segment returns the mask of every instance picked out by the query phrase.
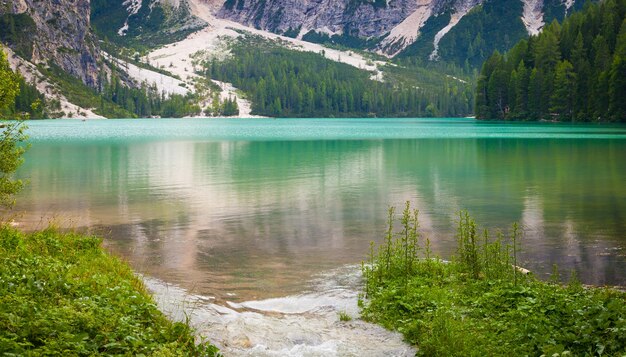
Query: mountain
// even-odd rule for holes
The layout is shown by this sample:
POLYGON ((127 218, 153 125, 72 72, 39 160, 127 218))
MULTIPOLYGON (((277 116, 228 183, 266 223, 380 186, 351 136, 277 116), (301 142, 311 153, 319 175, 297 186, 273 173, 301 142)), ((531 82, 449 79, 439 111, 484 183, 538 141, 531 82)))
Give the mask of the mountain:
MULTIPOLYGON (((398 100, 399 115, 470 115, 473 98, 471 91, 476 70, 494 50, 507 51, 519 40, 537 32, 554 19, 560 19, 582 6, 582 0, 93 0, 0 0, 0 41, 12 49, 13 66, 19 69, 27 80, 23 85, 33 87, 24 91, 34 93, 34 87, 47 97, 62 100, 60 114, 96 113, 102 116, 122 116, 195 115, 234 100, 243 111, 239 115, 262 114, 257 103, 249 103, 232 83, 247 83, 249 99, 261 80, 268 78, 255 77, 244 71, 245 78, 224 75, 206 78, 208 71, 199 64, 215 63, 219 58, 221 68, 237 67, 232 58, 234 42, 244 46, 251 36, 260 36, 291 51, 309 51, 327 61, 346 64, 367 74, 338 85, 337 91, 349 97, 349 88, 382 88, 375 99, 369 94, 352 103, 357 108, 368 108, 370 100, 379 110, 362 112, 368 115, 392 115, 396 105, 381 109, 378 105, 384 92, 398 100), (424 102, 414 109, 404 104, 411 96, 424 102), (56 89, 50 93, 48 82, 56 89)), ((289 73, 289 69, 277 68, 268 63, 263 69, 267 75, 289 73)), ((324 67, 316 58, 293 56, 324 67)), ((23 109, 35 95, 23 99, 23 109)), ((276 50, 272 56, 291 56, 276 50)), ((268 103, 275 108, 282 97, 268 103)), ((283 114, 288 106, 281 102, 283 114)), ((343 115, 341 109, 331 115, 343 115)), ((289 92, 277 89, 275 94, 289 92)))
POLYGON ((509 48, 520 39, 539 32, 542 27, 555 19, 560 20, 567 14, 583 6, 583 0, 458 0, 227 0, 217 13, 218 17, 229 19, 260 29, 308 40, 333 43, 352 47, 365 48, 389 56, 416 56, 426 59, 440 59, 464 64, 466 58, 473 66, 478 66, 495 49, 504 50, 509 48))
POLYGON ((0 40, 11 48, 21 57, 35 64, 41 63, 45 64, 52 63, 74 77, 78 78, 85 84, 94 88, 98 86, 98 76, 101 57, 97 43, 97 39, 90 30, 90 0, 58 1, 16 0, 5 0, 0 3, 0 40))
POLYGON ((230 20, 249 27, 311 42, 335 45, 370 51, 389 57, 412 58, 416 57, 422 60, 441 60, 477 68, 494 50, 505 51, 521 39, 538 33, 544 25, 556 20, 561 20, 568 14, 582 7, 585 0, 92 0, 92 20, 97 31, 111 40, 123 43, 139 43, 156 45, 177 40, 206 25, 194 10, 194 4, 201 3, 209 8, 215 18, 230 20))

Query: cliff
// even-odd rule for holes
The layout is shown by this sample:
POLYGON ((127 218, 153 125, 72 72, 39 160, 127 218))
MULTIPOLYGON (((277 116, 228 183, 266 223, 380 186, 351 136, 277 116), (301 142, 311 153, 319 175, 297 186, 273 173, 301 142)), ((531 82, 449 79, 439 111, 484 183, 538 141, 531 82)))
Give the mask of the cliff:
POLYGON ((0 0, 0 17, 4 25, 1 31, 2 40, 21 56, 36 64, 52 64, 56 65, 69 74, 82 80, 84 84, 94 88, 98 86, 98 64, 100 60, 100 54, 95 36, 91 33, 90 24, 90 0, 39 1, 35 0, 0 0))
MULTIPOLYGON (((372 50, 391 56, 398 55, 418 41, 418 49, 409 51, 413 55, 418 54, 422 57, 435 59, 440 57, 439 46, 443 40, 444 48, 448 36, 454 41, 461 38, 471 41, 477 34, 476 30, 493 35, 483 36, 482 40, 501 41, 506 34, 516 40, 529 34, 536 34, 545 24, 555 19, 562 19, 573 7, 582 7, 583 0, 392 0, 226 0, 216 16, 260 29, 316 42, 327 42, 372 50), (456 31, 459 24, 463 31, 456 31), (472 28, 472 33, 465 33, 472 28)), ((444 56, 450 51, 443 50, 444 56)), ((488 46, 485 50, 494 50, 488 46)))

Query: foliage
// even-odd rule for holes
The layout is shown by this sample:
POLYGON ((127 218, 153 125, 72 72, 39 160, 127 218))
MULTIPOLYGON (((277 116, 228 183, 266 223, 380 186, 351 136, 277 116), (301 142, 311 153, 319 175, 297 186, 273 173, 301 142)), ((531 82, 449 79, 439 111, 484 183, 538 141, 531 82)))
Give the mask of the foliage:
POLYGON ((55 111, 59 109, 60 103, 57 101, 51 100, 47 100, 43 94, 39 92, 34 83, 29 83, 21 76, 18 78, 19 92, 12 104, 0 111, 0 116, 1 116, 7 119, 40 119, 54 117, 55 115, 55 111))
POLYGON ((201 110, 195 103, 193 95, 184 96, 179 94, 172 94, 167 96, 163 93, 160 93, 155 85, 147 85, 143 82, 139 88, 134 88, 124 85, 117 76, 113 75, 111 79, 105 85, 101 95, 103 101, 109 101, 132 113, 136 116, 144 118, 155 116, 170 118, 176 118, 191 115, 199 114, 201 110))
POLYGON ((465 116, 473 112, 474 93, 474 77, 467 74, 464 70, 453 64, 446 63, 403 60, 394 65, 388 65, 381 68, 385 74, 385 80, 394 83, 403 88, 419 88, 428 99, 428 104, 424 110, 423 116, 428 117, 444 116, 455 117, 465 116))
MULTIPOLYGON (((480 5, 475 7, 442 37, 438 45, 437 55, 439 60, 466 67, 467 69, 479 67, 491 52, 495 50, 504 51, 510 48, 521 39, 526 38, 528 34, 520 16, 523 11, 522 3, 514 0, 488 0, 480 5)), ((420 37, 412 44, 400 53, 398 57, 409 57, 416 56, 422 59, 428 59, 435 48, 433 44, 436 34, 449 24, 453 10, 449 9, 438 15, 429 18, 420 31, 420 37)))
POLYGON ((29 146, 22 144, 28 139, 25 134, 26 126, 19 122, 14 121, 3 123, 3 127, 0 134, 0 205, 7 206, 12 206, 14 202, 13 196, 23 188, 23 182, 18 179, 14 179, 13 175, 23 161, 22 156, 29 146))
MULTIPOLYGON (((131 118, 136 116, 115 103, 101 97, 95 89, 88 87, 78 79, 68 74, 56 65, 52 64, 47 68, 39 65, 38 70, 52 83, 56 84, 63 95, 72 103, 84 108, 92 108, 96 114, 109 118, 131 118)), ((73 113, 62 113, 62 116, 72 116, 73 113)))
POLYGON ((586 1, 573 1, 570 8, 566 10, 566 3, 559 0, 545 0, 543 5, 544 17, 544 22, 549 23, 555 20, 560 22, 564 20, 564 18, 574 12, 582 9, 586 1))
POLYGON ((491 0, 474 9, 460 20, 458 24, 440 40, 438 53, 441 59, 450 61, 462 65, 467 61, 471 67, 479 67, 489 54, 496 50, 504 51, 510 48, 518 41, 529 36, 520 16, 523 12, 523 5, 521 1, 509 0, 501 0, 495 1, 491 0))
POLYGON ((309 42, 323 44, 329 46, 342 46, 346 48, 365 49, 373 49, 380 42, 380 38, 364 38, 357 36, 352 36, 347 33, 329 35, 325 33, 311 30, 302 37, 302 40, 309 42))
POLYGON ((17 54, 29 61, 32 57, 33 46, 35 37, 33 35, 36 29, 36 26, 33 20, 28 14, 24 13, 25 14, 6 14, 0 15, 0 42, 8 44, 17 54))
POLYGON ((438 79, 440 86, 431 86, 432 90, 424 90, 412 81, 394 80, 402 76, 389 77, 383 82, 371 79, 371 73, 348 65, 328 60, 319 54, 285 49, 269 41, 256 37, 247 37, 245 41, 232 44, 231 49, 232 56, 221 62, 214 59, 204 62, 207 75, 214 79, 231 83, 245 92, 253 104, 252 109, 254 114, 283 117, 363 117, 367 116, 388 117, 416 117, 428 115, 427 106, 436 107, 439 115, 446 116, 450 115, 459 116, 468 114, 470 101, 453 100, 457 93, 465 91, 460 81, 440 75, 438 79))
POLYGON ((72 233, 61 233, 51 229, 29 234, 24 234, 3 225, 0 229, 0 354, 23 355, 96 355, 215 355, 218 349, 207 343, 197 344, 188 324, 171 322, 159 311, 139 279, 126 264, 104 252, 99 239, 72 233))
MULTIPOLYGON (((503 52, 508 50, 521 40, 528 38, 528 33, 522 20, 523 3, 515 0, 486 0, 471 10, 453 27, 440 40, 437 53, 439 60, 455 64, 470 69, 479 68, 489 55, 495 51, 503 52)), ((436 34, 449 24, 454 8, 443 8, 437 16, 431 16, 420 30, 420 36, 410 45, 397 55, 401 58, 407 58, 416 57, 427 61, 434 49, 433 43, 436 34)), ((547 24, 555 19, 562 21, 566 14, 565 2, 557 0, 545 0, 543 4, 543 19, 547 24)), ((568 10, 567 15, 580 9, 585 1, 581 0, 572 1, 572 7, 568 10)))
POLYGON ((477 84, 476 103, 476 117, 484 119, 526 120, 550 119, 564 121, 626 121, 626 66, 626 0, 609 0, 596 4, 589 3, 581 12, 574 13, 561 24, 553 22, 538 35, 521 41, 504 56, 496 51, 484 64, 477 84))
POLYGON ((7 60, 6 55, 4 51, 2 46, 0 44, 0 110, 3 110, 13 104, 15 98, 19 93, 19 85, 18 87, 19 76, 12 71, 7 60))
POLYGON ((206 108, 204 114, 207 116, 211 116, 216 117, 223 116, 227 117, 239 115, 239 108, 237 102, 235 98, 227 98, 221 101, 218 94, 215 94, 213 97, 211 106, 206 108))
MULTIPOLYGON (((453 27, 440 39, 437 54, 438 60, 462 66, 468 70, 480 67, 493 51, 503 52, 508 50, 521 40, 528 38, 528 33, 522 21, 523 3, 515 0, 486 0, 471 10, 453 27)), ((418 58, 422 60, 428 60, 433 52, 435 35, 450 23, 452 13, 457 10, 448 6, 443 8, 437 16, 431 16, 420 30, 420 36, 411 44, 398 54, 398 58, 418 58)), ((572 1, 572 6, 566 14, 565 3, 558 0, 546 0, 543 4, 543 19, 547 24, 556 19, 560 21, 568 14, 580 9, 585 1, 581 0, 572 1)))
MULTIPOLYGON (((10 206, 14 203, 13 196, 23 188, 23 181, 12 178, 14 173, 23 161, 22 156, 27 147, 21 144, 28 138, 24 133, 25 127, 19 122, 3 122, 0 127, 0 205, 10 206)), ((0 114, 8 107, 12 106, 15 98, 19 93, 19 77, 14 73, 10 69, 3 50, 0 45, 0 114)))
POLYGON ((46 75, 51 81, 59 86, 63 94, 67 97, 69 101, 83 108, 92 108, 95 113, 108 118, 129 118, 158 116, 171 118, 199 114, 201 110, 195 103, 195 98, 191 95, 184 96, 175 94, 167 96, 159 92, 155 85, 150 86, 143 83, 137 88, 130 87, 122 83, 114 68, 113 74, 109 78, 102 72, 99 77, 99 82, 103 84, 101 93, 86 86, 79 80, 69 75, 56 65, 52 65, 48 68, 39 67, 40 71, 46 75))
POLYGON ((460 215, 457 239, 459 249, 453 261, 448 262, 432 257, 429 240, 421 239, 418 229, 417 213, 407 205, 400 219, 402 230, 396 234, 393 227, 395 218, 393 207, 389 212, 389 228, 383 243, 375 251, 373 243, 368 263, 362 266, 365 283, 365 300, 360 300, 364 319, 401 332, 410 343, 417 345, 418 355, 429 356, 560 355, 623 355, 626 351, 626 294, 615 290, 600 288, 585 288, 573 277, 567 286, 560 285, 557 278, 550 282, 542 282, 515 269, 519 233, 514 227, 508 239, 500 232, 493 238, 485 229, 481 234, 474 221, 465 212, 460 215))

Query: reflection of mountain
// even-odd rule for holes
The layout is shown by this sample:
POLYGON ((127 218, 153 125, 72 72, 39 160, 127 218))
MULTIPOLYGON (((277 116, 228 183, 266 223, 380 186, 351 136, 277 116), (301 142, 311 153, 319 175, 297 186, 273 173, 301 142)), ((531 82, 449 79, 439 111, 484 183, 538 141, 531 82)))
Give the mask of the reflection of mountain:
MULTIPOLYGON (((21 172, 27 173, 32 183, 21 199, 21 209, 29 213, 23 220, 37 224, 48 212, 57 212, 72 225, 99 227, 110 237, 106 244, 132 261, 139 270, 209 292, 225 287, 256 295, 300 290, 303 278, 315 271, 345 263, 358 263, 366 254, 369 241, 381 238, 388 204, 396 205, 400 211, 405 200, 411 200, 419 208, 423 229, 432 240, 434 249, 446 257, 456 248, 452 240, 457 210, 467 209, 489 227, 504 227, 517 220, 526 228, 525 258, 533 261, 558 262, 567 268, 578 267, 589 282, 620 281, 615 272, 626 267, 624 257, 597 255, 612 247, 626 248, 621 234, 626 228, 623 218, 626 170, 617 157, 626 150, 626 143, 615 141, 572 141, 475 139, 423 140, 204 142, 197 141, 111 142, 75 144, 39 143, 33 147, 21 172)), ((533 263, 531 267, 547 271, 551 268, 533 263)))

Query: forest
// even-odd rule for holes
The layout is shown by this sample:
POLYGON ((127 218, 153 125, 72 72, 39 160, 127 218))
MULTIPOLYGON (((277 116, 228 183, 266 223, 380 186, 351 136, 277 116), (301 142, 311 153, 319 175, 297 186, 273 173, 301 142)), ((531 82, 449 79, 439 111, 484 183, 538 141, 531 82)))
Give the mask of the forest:
POLYGON ((626 122, 626 7, 626 0, 608 0, 598 3, 587 3, 582 11, 573 14, 560 23, 554 21, 539 34, 518 42, 512 49, 503 55, 496 51, 483 65, 476 87, 476 117, 480 119, 626 122))
POLYGON ((467 115, 471 110, 471 99, 464 95, 457 95, 465 90, 466 83, 441 75, 437 78, 437 85, 432 85, 427 89, 420 86, 395 80, 378 81, 371 78, 372 74, 349 65, 328 60, 318 53, 296 51, 283 48, 267 40, 248 36, 245 42, 231 44, 231 56, 222 62, 215 59, 204 62, 206 76, 216 80, 232 83, 236 87, 244 91, 252 102, 252 114, 279 117, 406 117, 459 116, 467 115))

